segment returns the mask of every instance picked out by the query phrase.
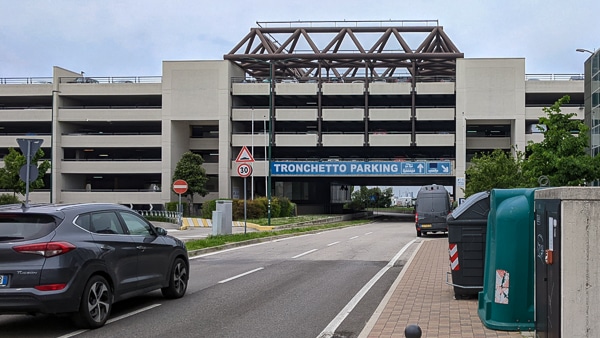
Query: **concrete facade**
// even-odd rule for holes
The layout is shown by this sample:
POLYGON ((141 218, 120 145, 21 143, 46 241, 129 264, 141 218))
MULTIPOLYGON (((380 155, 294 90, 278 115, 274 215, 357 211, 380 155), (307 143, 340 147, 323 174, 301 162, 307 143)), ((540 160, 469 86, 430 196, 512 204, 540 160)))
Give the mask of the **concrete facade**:
POLYGON ((143 77, 90 77, 55 66, 53 78, 2 79, 0 86, 0 103, 4 133, 0 138, 0 148, 5 155, 9 147, 17 147, 16 138, 32 137, 45 139, 42 147, 52 164, 52 174, 45 177, 49 188, 32 192, 31 200, 42 202, 112 202, 125 204, 158 206, 177 199, 171 188, 172 174, 181 155, 190 150, 203 155, 209 179, 209 196, 193 198, 196 204, 219 197, 242 197, 243 180, 237 176, 235 159, 242 146, 250 147, 255 158, 253 176, 249 179, 248 196, 266 196, 269 151, 272 159, 280 161, 403 161, 412 159, 451 161, 452 175, 440 176, 417 175, 401 177, 378 175, 367 177, 273 177, 273 193, 306 205, 306 209, 328 211, 324 205, 332 201, 331 188, 352 185, 421 185, 435 183, 454 187, 453 198, 461 198, 466 169, 471 158, 479 151, 516 148, 523 151, 528 141, 540 141, 539 133, 531 128, 547 107, 566 94, 571 95, 571 104, 562 110, 583 119, 583 81, 573 81, 570 75, 525 75, 525 59, 465 59, 457 59, 456 77, 435 80, 418 78, 413 82, 313 83, 274 78, 272 84, 250 79, 231 61, 164 61, 162 76, 143 77), (273 112, 273 148, 268 150, 270 123, 270 107, 273 112), (273 90, 273 105, 270 96, 271 85, 273 90), (409 104, 414 92, 415 103, 409 104))

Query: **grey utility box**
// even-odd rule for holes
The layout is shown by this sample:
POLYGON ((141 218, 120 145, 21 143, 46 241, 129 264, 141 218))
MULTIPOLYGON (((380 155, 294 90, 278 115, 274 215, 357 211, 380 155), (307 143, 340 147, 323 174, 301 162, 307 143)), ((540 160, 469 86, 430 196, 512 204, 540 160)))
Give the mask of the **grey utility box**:
MULTIPOLYGON (((216 211, 221 212, 221 231, 217 234, 232 234, 232 200, 216 200, 216 211)), ((213 232, 214 234, 214 227, 213 232)), ((213 217, 214 219, 214 214, 213 217)))
POLYGON ((600 187, 559 187, 536 190, 535 195, 535 325, 537 337, 600 337, 600 307, 598 303, 600 297, 600 225, 600 187))
POLYGON ((212 235, 218 235, 223 234, 222 223, 223 219, 223 215, 221 211, 216 210, 212 212, 212 235))

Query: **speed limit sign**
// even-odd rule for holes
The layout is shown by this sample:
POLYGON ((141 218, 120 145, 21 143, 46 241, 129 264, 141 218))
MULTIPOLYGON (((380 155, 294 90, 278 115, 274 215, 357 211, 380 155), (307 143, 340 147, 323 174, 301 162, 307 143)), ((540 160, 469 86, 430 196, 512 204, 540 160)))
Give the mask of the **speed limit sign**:
POLYGON ((250 176, 252 173, 252 168, 249 164, 245 163, 243 163, 239 165, 237 169, 237 172, 240 177, 245 177, 243 178, 250 176))

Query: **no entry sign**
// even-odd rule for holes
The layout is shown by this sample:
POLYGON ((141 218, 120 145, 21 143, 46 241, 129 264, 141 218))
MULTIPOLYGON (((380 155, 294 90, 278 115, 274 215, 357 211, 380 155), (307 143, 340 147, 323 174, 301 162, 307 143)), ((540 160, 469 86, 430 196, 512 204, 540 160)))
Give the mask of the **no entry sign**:
POLYGON ((178 194, 184 194, 188 189, 188 185, 186 181, 181 179, 177 179, 179 180, 174 181, 173 186, 173 191, 178 194))

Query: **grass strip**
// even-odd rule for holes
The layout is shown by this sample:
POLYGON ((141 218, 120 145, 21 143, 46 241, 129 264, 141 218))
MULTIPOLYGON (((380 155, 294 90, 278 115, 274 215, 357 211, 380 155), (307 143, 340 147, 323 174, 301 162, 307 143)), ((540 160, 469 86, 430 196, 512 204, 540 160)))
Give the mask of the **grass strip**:
POLYGON ((348 221, 312 226, 292 228, 287 228, 279 230, 242 233, 222 235, 211 235, 204 239, 192 240, 185 243, 188 251, 190 251, 207 248, 254 239, 269 237, 286 234, 297 234, 312 231, 364 224, 371 222, 370 220, 351 220, 353 221, 348 221))

